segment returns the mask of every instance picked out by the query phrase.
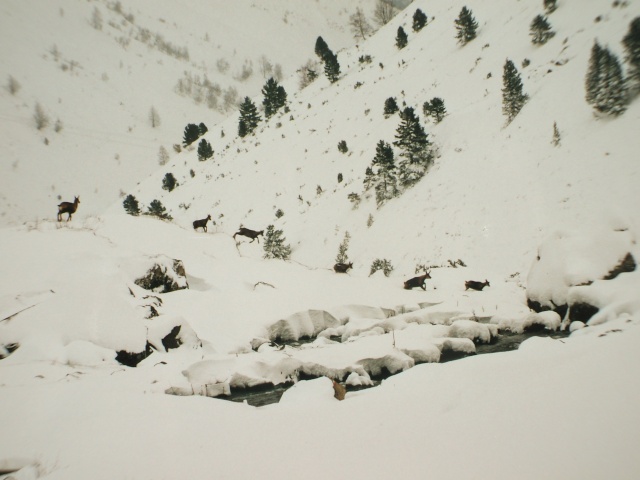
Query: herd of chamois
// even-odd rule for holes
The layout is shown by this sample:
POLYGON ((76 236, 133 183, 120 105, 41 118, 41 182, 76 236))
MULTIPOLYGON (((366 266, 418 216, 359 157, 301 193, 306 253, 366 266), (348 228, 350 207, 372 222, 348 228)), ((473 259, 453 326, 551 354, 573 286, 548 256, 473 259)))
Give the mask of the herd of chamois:
MULTIPOLYGON (((79 196, 75 196, 74 202, 63 202, 58 205, 58 211, 57 220, 62 222, 62 214, 68 213, 67 222, 71 220, 72 216, 77 210, 80 201, 79 196)), ((426 291, 426 280, 431 278, 428 269, 423 275, 417 276, 409 279, 404 282, 404 289, 410 290, 414 288, 419 287, 426 291)), ((244 236, 252 239, 250 243, 257 239, 259 244, 259 236, 264 236, 264 230, 256 231, 241 226, 238 231, 233 235, 234 241, 237 235, 244 236)), ((481 291, 486 287, 490 286, 489 282, 486 278, 484 282, 474 281, 475 280, 465 281, 465 290, 471 289, 481 291)), ((207 223, 212 219, 210 214, 204 219, 192 221, 194 230, 202 228, 203 232, 207 232, 207 223)), ((337 263, 332 267, 336 273, 347 273, 349 269, 353 269, 353 262, 348 263, 337 263)))

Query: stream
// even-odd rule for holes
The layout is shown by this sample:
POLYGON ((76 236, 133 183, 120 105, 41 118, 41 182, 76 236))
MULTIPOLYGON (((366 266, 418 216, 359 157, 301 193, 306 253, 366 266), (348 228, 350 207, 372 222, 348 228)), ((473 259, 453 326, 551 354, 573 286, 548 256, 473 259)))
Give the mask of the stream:
MULTIPOLYGON (((439 363, 453 361, 470 356, 477 355, 512 351, 518 349, 521 343, 532 337, 549 337, 555 339, 562 339, 569 335, 569 331, 552 331, 540 326, 535 326, 522 333, 514 333, 507 331, 502 332, 490 343, 476 343, 476 354, 469 354, 448 351, 442 354, 439 363)), ((250 388, 232 389, 231 395, 217 397, 217 398, 240 403, 245 402, 249 405, 258 407, 280 402, 282 395, 295 383, 290 382, 277 385, 266 384, 250 388)), ((386 378, 393 376, 388 373, 372 378, 374 385, 355 387, 343 384, 347 392, 351 392, 376 387, 386 378)), ((295 348, 306 341, 297 341, 286 344, 295 348)), ((301 377, 300 380, 311 379, 301 377)))

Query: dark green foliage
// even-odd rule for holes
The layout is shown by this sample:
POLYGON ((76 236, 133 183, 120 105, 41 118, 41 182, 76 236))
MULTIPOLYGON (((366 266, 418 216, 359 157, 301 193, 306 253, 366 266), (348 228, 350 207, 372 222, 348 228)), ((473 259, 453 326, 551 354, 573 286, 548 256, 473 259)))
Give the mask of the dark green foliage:
POLYGON ((330 51, 328 46, 326 42, 323 40, 321 36, 320 35, 317 39, 315 46, 315 51, 316 55, 320 58, 321 61, 325 61, 325 56, 328 51, 330 51))
POLYGON ((193 124, 189 124, 185 127, 183 141, 183 146, 186 147, 198 139, 200 135, 200 131, 197 125, 193 124))
POLYGON ((264 254, 263 258, 268 259, 278 259, 289 260, 291 253, 291 246, 285 243, 286 240, 282 230, 275 230, 274 225, 269 225, 265 233, 263 245, 264 254))
POLYGON ((137 199, 130 193, 123 202, 123 206, 126 212, 130 215, 137 216, 141 213, 137 199))
POLYGON ((425 115, 432 118, 435 123, 440 123, 446 115, 446 110, 444 102, 440 97, 434 97, 430 102, 426 101, 423 105, 423 111, 425 115))
POLYGON ((408 37, 402 26, 400 26, 397 31, 396 40, 396 45, 398 49, 403 49, 408 43, 408 37))
POLYGON ((622 40, 625 52, 625 60, 627 64, 627 80, 629 84, 636 92, 640 92, 640 17, 637 17, 630 23, 629 30, 622 40))
POLYGON ((348 150, 347 144, 345 140, 341 140, 338 144, 338 150, 343 153, 346 153, 348 150))
POLYGON ((341 183, 343 180, 343 175, 342 173, 338 173, 337 179, 338 183, 341 183))
POLYGON ((503 70, 503 87, 502 89, 503 103, 502 113, 507 117, 507 124, 509 124, 518 114, 529 98, 527 94, 523 93, 523 87, 520 75, 512 61, 507 58, 503 70))
POLYGON ((261 120, 256 107, 249 97, 245 97, 244 101, 240 106, 240 113, 239 128, 238 132, 240 137, 243 137, 254 132, 254 131, 261 120))
POLYGON ((559 130, 556 122, 554 122, 553 129, 552 145, 557 146, 561 145, 560 144, 560 139, 561 139, 559 130))
POLYGON ((476 38, 478 25, 471 12, 465 5, 461 10, 459 17, 454 21, 457 31, 456 38, 458 39, 458 43, 465 45, 472 40, 476 38))
POLYGON ((385 101, 384 108, 384 115, 387 117, 396 113, 399 109, 395 99, 396 98, 390 97, 385 101))
POLYGON ((418 9, 414 12, 413 19, 413 26, 412 24, 413 31, 418 32, 427 24, 427 19, 428 21, 427 15, 422 12, 422 10, 418 9))
POLYGON ((148 211, 144 214, 155 216, 161 219, 168 220, 172 220, 172 216, 166 213, 166 209, 159 200, 155 199, 149 204, 148 211))
POLYGON ((431 146, 426 133, 412 107, 406 107, 400 114, 401 121, 396 131, 394 145, 400 149, 399 156, 403 159, 398 163, 400 184, 405 188, 412 186, 425 174, 433 156, 430 147, 431 146))
MULTIPOLYGON (((395 159, 392 146, 382 140, 380 140, 376 147, 376 154, 373 160, 370 171, 370 186, 374 187, 376 195, 376 202, 378 207, 382 206, 385 202, 397 196, 399 192, 397 184, 395 159)), ((367 182, 367 177, 364 181, 367 182)))
POLYGON ((178 186, 178 184, 175 178, 172 173, 168 172, 165 176, 163 180, 163 184, 162 188, 170 192, 176 187, 178 186))
POLYGON ((340 73, 340 66, 338 62, 337 57, 331 50, 328 50, 325 56, 325 74, 331 83, 335 83, 339 79, 340 73))
POLYGON ((585 84, 587 102, 593 106, 598 112, 610 115, 620 115, 626 110, 629 100, 629 96, 625 79, 623 78, 622 69, 617 57, 606 48, 601 47, 597 42, 594 42, 591 53, 585 84))
POLYGON ((372 263, 370 270, 370 276, 374 274, 377 270, 382 270, 385 276, 387 277, 390 275, 394 268, 389 260, 385 259, 375 259, 372 263))
POLYGON ((262 94, 264 95, 263 103, 266 119, 270 118, 274 114, 282 107, 284 107, 286 103, 287 97, 284 87, 278 84, 277 80, 272 77, 267 80, 267 81, 262 90, 262 94))
POLYGON ((557 0, 543 0, 543 5, 547 13, 549 14, 553 12, 557 9, 557 0))
POLYGON ((214 152, 210 143, 206 139, 202 139, 198 146, 198 159, 201 161, 205 161, 213 156, 214 152))
POLYGON ((540 45, 544 44, 551 38, 556 35, 552 30, 547 18, 542 15, 537 15, 532 22, 530 26, 530 34, 532 38, 532 43, 540 45))
POLYGON ((199 132, 199 136, 201 136, 207 133, 208 131, 208 129, 204 123, 200 123, 198 127, 199 132))

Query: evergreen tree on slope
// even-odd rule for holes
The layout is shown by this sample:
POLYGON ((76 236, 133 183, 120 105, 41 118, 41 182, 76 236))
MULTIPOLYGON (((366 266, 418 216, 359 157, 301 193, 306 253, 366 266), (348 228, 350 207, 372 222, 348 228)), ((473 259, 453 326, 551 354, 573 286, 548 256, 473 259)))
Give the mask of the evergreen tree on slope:
POLYGON ((637 17, 630 23, 629 30, 623 38, 622 42, 625 50, 625 60, 628 66, 627 73, 627 81, 634 94, 640 93, 640 17, 637 17))
POLYGON ((414 14, 413 17, 413 23, 412 25, 413 31, 418 32, 427 24, 427 20, 428 20, 427 16, 421 9, 417 9, 414 14))
POLYGON ((523 87, 520 75, 512 61, 507 58, 503 70, 503 87, 502 89, 503 103, 502 113, 507 117, 507 124, 509 124, 518 114, 529 98, 527 94, 523 93, 523 87))
POLYGON ((399 192, 397 187, 396 168, 392 146, 382 140, 380 140, 376 148, 376 154, 372 162, 371 171, 372 175, 368 180, 370 185, 373 186, 376 194, 376 202, 378 207, 382 206, 385 202, 397 196, 399 192))
POLYGON ((628 104, 629 98, 626 82, 623 76, 621 66, 616 56, 605 47, 601 47, 596 41, 592 49, 585 84, 587 102, 593 106, 596 111, 609 115, 621 115, 626 109, 628 104))
POLYGON ((240 105, 239 136, 242 137, 251 134, 257 127, 261 119, 254 104, 249 97, 245 97, 244 102, 240 105))
POLYGON ((461 10, 459 17, 455 21, 457 32, 456 38, 458 39, 458 43, 465 45, 472 40, 476 38, 478 25, 471 12, 465 5, 461 10))
POLYGON ((400 149, 399 155, 402 159, 398 166, 400 183, 402 187, 407 188, 415 184, 425 174, 430 162, 432 159, 432 153, 430 149, 431 144, 426 133, 412 107, 406 107, 400 114, 401 121, 396 131, 394 145, 400 149))
POLYGON ((262 90, 262 94, 264 95, 263 104, 265 112, 265 118, 267 119, 277 112, 278 109, 285 106, 287 97, 284 87, 278 84, 277 80, 272 77, 267 80, 267 81, 262 90))

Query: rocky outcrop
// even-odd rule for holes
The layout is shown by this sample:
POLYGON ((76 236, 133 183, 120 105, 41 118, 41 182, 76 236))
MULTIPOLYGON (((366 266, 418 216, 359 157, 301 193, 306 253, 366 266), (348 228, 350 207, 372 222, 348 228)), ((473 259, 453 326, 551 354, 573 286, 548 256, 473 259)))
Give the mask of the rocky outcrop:
POLYGON ((144 276, 135 280, 134 283, 143 288, 149 290, 159 293, 166 293, 188 288, 185 269, 182 261, 167 259, 170 261, 158 261, 150 268, 144 276))

